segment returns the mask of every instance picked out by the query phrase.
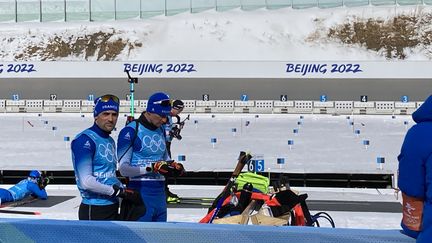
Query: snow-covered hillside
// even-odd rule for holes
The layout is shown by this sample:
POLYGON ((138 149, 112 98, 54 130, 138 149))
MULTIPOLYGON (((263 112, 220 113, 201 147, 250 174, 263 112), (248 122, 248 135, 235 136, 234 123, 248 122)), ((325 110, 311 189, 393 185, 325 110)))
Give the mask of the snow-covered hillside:
MULTIPOLYGON (((389 58, 385 49, 368 49, 364 43, 350 43, 340 38, 329 37, 329 31, 356 21, 367 21, 371 19, 379 22, 392 22, 395 16, 405 15, 416 18, 413 29, 422 31, 405 39, 416 39, 421 35, 428 40, 432 40, 432 26, 423 24, 422 16, 431 16, 432 6, 390 6, 384 7, 364 6, 352 8, 345 7, 325 9, 314 8, 299 10, 288 8, 273 10, 260 9, 252 11, 243 11, 238 9, 222 12, 211 10, 195 14, 185 13, 168 17, 160 16, 149 19, 108 22, 5 23, 0 24, 0 61, 72 60, 77 61, 93 60, 120 61, 133 60, 138 61, 153 60, 260 60, 265 61, 298 60, 310 61, 323 60, 385 60, 389 58)), ((432 60, 431 41, 421 42, 409 47, 402 47, 405 60, 432 60)), ((389 38, 395 35, 404 35, 399 32, 389 34, 389 38)), ((401 59, 396 56, 390 59, 401 59)))

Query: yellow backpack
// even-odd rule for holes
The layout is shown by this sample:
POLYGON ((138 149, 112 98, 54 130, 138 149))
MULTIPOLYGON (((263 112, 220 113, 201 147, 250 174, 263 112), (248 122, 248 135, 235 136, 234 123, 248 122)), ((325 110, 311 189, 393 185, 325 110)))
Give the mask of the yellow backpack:
POLYGON ((250 172, 245 172, 240 174, 236 180, 236 182, 238 190, 241 190, 246 183, 251 183, 253 186, 253 188, 258 190, 263 193, 268 193, 269 184, 270 180, 266 177, 261 175, 250 172))

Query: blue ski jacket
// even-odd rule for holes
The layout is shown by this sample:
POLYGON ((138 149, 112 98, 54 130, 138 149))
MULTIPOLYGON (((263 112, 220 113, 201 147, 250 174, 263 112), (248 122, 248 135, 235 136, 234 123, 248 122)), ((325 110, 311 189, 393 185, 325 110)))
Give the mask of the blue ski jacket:
POLYGON ((120 131, 118 138, 118 156, 121 157, 119 170, 122 175, 129 177, 129 183, 128 187, 140 191, 143 200, 146 207, 146 213, 139 218, 138 221, 149 222, 167 222, 167 209, 165 191, 165 177, 158 173, 153 172, 152 164, 159 161, 165 161, 169 158, 166 149, 164 129, 161 127, 156 127, 146 120, 143 114, 138 121, 133 121, 120 131), (138 131, 134 130, 137 126, 138 131))
POLYGON ((110 137, 110 133, 104 131, 95 124, 93 126, 78 134, 72 142, 71 148, 73 165, 76 179, 77 186, 81 194, 83 203, 89 205, 110 205, 118 202, 118 198, 110 196, 114 193, 113 185, 115 184, 121 187, 123 186, 116 176, 117 160, 116 148, 114 140, 110 137))
POLYGON ((13 201, 17 201, 21 200, 30 195, 36 196, 41 199, 47 199, 47 194, 45 190, 46 189, 40 189, 36 182, 29 178, 22 180, 19 183, 8 189, 13 199, 13 201))
MULTIPOLYGON (((401 225, 405 233, 412 237, 417 238, 417 242, 429 242, 432 238, 432 95, 413 113, 412 117, 416 124, 409 129, 402 145, 400 155, 398 156, 399 164, 399 174, 398 185, 401 191, 406 195, 410 197, 416 198, 423 202, 423 210, 420 230, 416 231, 409 229, 402 220, 401 225)), ((404 203, 404 209, 411 206, 404 203)))

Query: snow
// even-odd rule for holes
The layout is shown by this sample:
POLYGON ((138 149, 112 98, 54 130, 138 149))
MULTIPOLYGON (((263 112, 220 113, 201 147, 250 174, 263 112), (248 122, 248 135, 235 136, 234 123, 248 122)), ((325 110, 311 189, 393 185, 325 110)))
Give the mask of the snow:
MULTIPOLYGON (((0 61, 16 61, 15 55, 30 46, 46 46, 47 42, 55 36, 72 39, 100 31, 113 33, 112 40, 124 39, 131 43, 143 43, 142 47, 122 52, 117 60, 161 61, 166 60, 276 61, 287 60, 307 61, 316 60, 357 60, 378 61, 385 60, 385 56, 356 45, 347 46, 325 37, 325 30, 337 24, 358 18, 375 18, 390 19, 396 14, 408 13, 419 14, 431 13, 430 6, 411 6, 367 7, 293 10, 291 9, 242 11, 238 9, 222 12, 211 10, 197 14, 184 13, 168 17, 160 16, 149 19, 108 22, 92 22, 6 23, 0 24, 0 61)), ((356 122, 354 127, 349 126, 347 116, 313 115, 304 115, 304 123, 298 127, 297 123, 299 115, 261 115, 257 120, 251 115, 216 114, 214 119, 208 114, 192 114, 182 134, 184 139, 173 143, 174 159, 180 154, 186 155, 186 169, 196 171, 232 171, 239 150, 247 150, 263 155, 271 172, 276 171, 296 173, 345 173, 397 173, 397 156, 407 128, 412 124, 410 117, 398 116, 394 119, 389 115, 365 116, 350 116, 356 122), (377 169, 376 160, 378 156, 387 158, 383 170, 377 169), (286 164, 281 167, 275 163, 277 157, 285 157, 286 164), (362 144, 362 139, 369 139, 372 143, 367 150, 362 144), (219 141, 213 149, 210 143, 210 137, 217 137, 219 141), (287 139, 294 139, 295 143, 291 151, 287 144, 287 139), (298 136, 291 133, 294 128, 300 128, 298 136), (356 136, 352 129, 361 129, 361 134, 356 136), (246 119, 251 121, 250 127, 243 126, 246 119), (238 132, 234 137, 231 131, 235 126, 238 132), (193 120, 199 120, 198 128, 193 124, 193 120), (406 120, 410 122, 408 127, 402 123, 406 120)), ((72 138, 80 131, 91 125, 93 118, 88 114, 83 118, 78 114, 43 114, 42 118, 34 114, 1 114, 0 119, 0 167, 4 170, 71 170, 69 143, 62 140, 66 135, 72 138), (58 130, 54 133, 51 126, 57 126, 58 130), (46 127, 42 121, 49 121, 46 127)), ((401 213, 359 213, 329 212, 335 220, 337 227, 360 228, 399 228, 401 213)), ((397 201, 392 190, 297 188, 303 192, 308 192, 313 199, 397 201)), ((34 218, 76 219, 80 198, 75 186, 64 186, 48 185, 47 190, 50 195, 73 195, 77 197, 51 208, 25 208, 25 210, 39 210, 43 214, 34 218)), ((196 222, 205 214, 206 209, 168 209, 168 221, 196 222)), ((193 195, 198 191, 214 196, 220 191, 221 187, 172 186, 172 190, 184 196, 193 195)), ((409 50, 408 60, 430 60, 431 46, 409 50)), ((77 57, 71 56, 56 59, 63 61, 83 61, 83 55, 77 57)), ((38 61, 41 56, 33 56, 26 61, 38 61)), ((1 217, 29 217, 25 216, 2 214, 1 217)), ((120 128, 124 123, 124 117, 117 122, 120 128)), ((118 132, 112 133, 115 138, 118 132)))
MULTIPOLYGON (((239 151, 250 151, 251 153, 264 156, 266 171, 270 168, 270 172, 305 173, 382 173, 395 174, 397 170, 397 159, 404 136, 408 128, 414 123, 409 116, 375 115, 354 115, 348 116, 283 114, 260 114, 257 119, 254 114, 215 114, 213 119, 211 114, 192 114, 181 133, 183 140, 173 140, 172 151, 173 159, 177 159, 179 155, 186 155, 185 166, 191 171, 231 171, 238 155, 239 151), (386 159, 383 170, 377 169, 376 158, 381 156, 386 159), (281 166, 276 164, 277 158, 285 158, 285 164, 281 166), (217 142, 213 149, 210 138, 217 138, 217 142), (370 144, 366 150, 362 140, 369 140, 370 144), (290 148, 287 140, 294 140, 294 145, 290 148), (237 129, 236 135, 232 134, 232 127, 237 129), (360 135, 355 135, 354 130, 360 130, 360 135), (298 134, 293 133, 294 128, 299 130, 298 134), (350 126, 349 122, 354 122, 354 126, 350 126), (406 120, 408 125, 403 125, 406 120), (246 126, 248 120, 250 125, 246 126), (299 120, 302 124, 298 125, 299 120)), ((8 114, 0 115, 0 134, 4 134, 0 139, 0 168, 9 170, 18 169, 27 170, 35 167, 42 170, 51 170, 54 165, 57 169, 72 170, 70 155, 70 142, 65 142, 63 137, 68 137, 72 140, 74 136, 92 124, 94 118, 88 113, 84 118, 79 114, 65 114, 45 113, 40 117, 36 114, 8 114), (58 127, 55 132, 52 127, 58 127)), ((122 115, 117 124, 118 130, 112 133, 115 140, 126 119, 122 115)))
MULTIPOLYGON (((12 208, 13 210, 30 211, 36 211, 41 214, 32 216, 26 215, 0 213, 2 218, 22 218, 45 219, 78 220, 78 209, 81 199, 75 185, 47 185, 47 192, 49 196, 75 196, 74 198, 48 208, 42 207, 22 207, 12 208)), ((400 229, 401 213, 358 212, 327 211, 334 220, 337 228, 385 229, 400 229)), ((309 199, 316 200, 318 199, 323 200, 328 197, 332 200, 350 200, 354 201, 358 200, 356 195, 364 201, 394 202, 399 200, 394 197, 393 190, 389 189, 352 189, 330 188, 302 188, 293 188, 293 189, 309 195, 309 199)), ((201 208, 168 208, 168 222, 187 222, 196 223, 207 214, 207 207, 201 208)), ((222 190, 222 186, 200 186, 178 185, 170 185, 170 190, 184 197, 192 196, 213 197, 217 196, 222 190)), ((324 228, 330 226, 324 221, 320 222, 324 228)), ((2 188, 7 188, 11 185, 1 185, 2 188)), ((318 213, 313 210, 312 213, 318 213)))
MULTIPOLYGON (((379 6, 343 7, 323 9, 316 8, 300 9, 285 8, 274 10, 259 9, 252 11, 244 11, 237 9, 221 12, 213 10, 193 14, 189 13, 183 13, 172 16, 158 16, 148 19, 105 22, 84 22, 6 23, 0 24, 0 61, 11 61, 16 60, 15 56, 30 46, 46 47, 48 42, 58 35, 62 41, 68 42, 99 31, 113 33, 110 42, 121 39, 133 44, 142 43, 142 47, 126 48, 115 60, 144 61, 148 60, 155 61, 171 60, 194 61, 218 60, 225 61, 249 61, 253 60, 268 61, 294 60, 299 61, 324 60, 333 60, 337 61, 354 60, 385 61, 384 53, 377 52, 368 50, 358 45, 343 45, 339 41, 329 39, 325 36, 330 27, 357 19, 379 18, 387 21, 396 15, 405 14, 419 16, 431 13, 432 7, 424 5, 416 6, 379 6)), ((431 46, 423 46, 405 50, 409 53, 406 60, 431 60, 431 46)), ((77 56, 59 57, 55 60, 84 61, 84 54, 77 56)), ((37 61, 41 59, 40 54, 27 58, 26 61, 37 61)), ((86 60, 96 60, 96 55, 86 60)), ((424 31, 428 30, 428 26, 423 26, 424 31)))
MULTIPOLYGON (((256 154, 263 154, 267 167, 271 168, 270 172, 276 171, 298 173, 342 173, 346 172, 359 173, 389 173, 394 174, 397 170, 397 157, 406 129, 403 121, 409 120, 408 129, 413 123, 408 116, 375 115, 371 116, 350 116, 350 121, 354 120, 355 128, 362 131, 358 138, 354 133, 346 116, 316 115, 303 115, 302 125, 298 127, 299 115, 286 114, 272 115, 260 114, 258 118, 251 114, 216 114, 213 119, 210 114, 191 114, 191 120, 186 122, 181 141, 174 140, 172 147, 175 160, 179 154, 186 155, 185 167, 190 171, 232 171, 239 151, 248 150, 256 154), (387 160, 383 170, 376 169, 376 155, 385 156, 387 160), (276 157, 285 156, 285 165, 281 168, 276 163, 276 157), (362 144, 364 137, 372 141, 367 151, 362 144), (219 142, 214 149, 209 142, 213 136, 218 138, 219 142), (294 139, 295 143, 290 151, 287 143, 288 138, 294 139), (294 127, 300 129, 297 137, 291 133, 294 127), (240 128, 240 124, 244 124, 246 120, 250 120, 250 126, 240 128), (232 127, 237 127, 237 133, 234 137, 231 131, 232 127), (197 129, 194 123, 195 119, 199 121, 197 129)), ((40 117, 36 114, 1 114, 0 139, 0 167, 4 170, 28 170, 32 169, 51 170, 72 170, 70 153, 69 142, 62 141, 66 135, 72 138, 79 132, 92 124, 93 119, 90 113, 83 118, 78 114, 51 114, 45 113, 40 117), (55 135, 52 126, 58 127, 55 135), (44 127, 44 121, 48 121, 48 125, 44 127)), ((336 200, 377 202, 400 202, 393 189, 329 188, 300 188, 293 188, 302 193, 308 193, 310 200, 336 200)), ((328 212, 334 219, 338 228, 394 229, 398 229, 401 217, 401 213, 328 212)), ((75 185, 48 185, 47 190, 49 195, 68 195, 74 198, 49 208, 22 207, 17 210, 40 211, 41 215, 31 218, 66 219, 76 219, 80 197, 75 185)), ((222 190, 221 186, 170 185, 170 190, 184 197, 215 197, 222 190)), ((185 222, 197 222, 207 213, 207 208, 190 209, 168 208, 168 221, 185 222)), ((2 214, 1 217, 30 217, 25 215, 2 214)), ((120 129, 125 121, 123 117, 117 124, 120 129)), ((5 189, 11 185, 0 185, 5 189)), ((119 130, 112 134, 116 137, 119 130)))

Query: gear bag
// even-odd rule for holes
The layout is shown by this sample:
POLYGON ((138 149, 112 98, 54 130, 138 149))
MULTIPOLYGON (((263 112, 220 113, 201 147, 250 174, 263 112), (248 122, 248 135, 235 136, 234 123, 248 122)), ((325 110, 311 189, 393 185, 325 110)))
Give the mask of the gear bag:
POLYGON ((238 188, 243 188, 243 186, 247 183, 251 183, 253 186, 253 188, 258 190, 263 193, 268 193, 269 183, 269 178, 266 177, 261 175, 249 172, 244 172, 239 175, 236 181, 237 187, 238 188))

